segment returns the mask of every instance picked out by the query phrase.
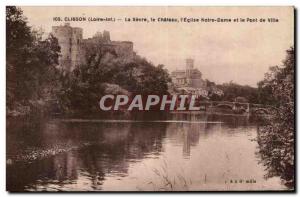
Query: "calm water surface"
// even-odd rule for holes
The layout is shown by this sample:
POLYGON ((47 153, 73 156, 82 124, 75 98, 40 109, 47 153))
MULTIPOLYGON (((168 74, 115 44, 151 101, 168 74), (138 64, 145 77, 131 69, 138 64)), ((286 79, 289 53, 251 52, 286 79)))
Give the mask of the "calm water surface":
POLYGON ((104 190, 108 191, 119 190, 123 191, 128 190, 140 191, 147 190, 155 191, 166 190, 276 190, 285 189, 278 178, 264 179, 265 169, 259 162, 258 145, 255 139, 257 135, 257 124, 245 116, 212 115, 202 114, 195 115, 187 114, 174 114, 166 119, 144 120, 133 121, 129 120, 105 120, 95 119, 91 120, 71 119, 53 119, 37 123, 24 121, 8 120, 7 127, 7 190, 12 191, 91 191, 104 190))

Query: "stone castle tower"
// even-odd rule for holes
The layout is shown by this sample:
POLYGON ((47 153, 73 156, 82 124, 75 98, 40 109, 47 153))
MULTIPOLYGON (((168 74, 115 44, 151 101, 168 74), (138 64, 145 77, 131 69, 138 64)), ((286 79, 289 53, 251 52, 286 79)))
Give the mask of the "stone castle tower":
POLYGON ((191 77, 191 73, 194 68, 194 60, 193 59, 189 59, 189 58, 185 60, 186 64, 186 77, 189 78, 191 77))
POLYGON ((52 33, 58 40, 58 42, 61 48, 61 56, 59 62, 60 60, 60 65, 63 65, 66 70, 70 71, 74 69, 76 65, 80 63, 81 55, 80 57, 81 51, 81 46, 83 38, 82 33, 83 35, 83 31, 82 28, 75 27, 71 27, 69 23, 64 24, 66 25, 57 26, 53 26, 52 29, 52 33))
POLYGON ((194 59, 192 59, 188 58, 187 60, 186 58, 186 81, 189 86, 192 82, 192 79, 191 79, 194 67, 194 59))
POLYGON ((193 69, 194 65, 194 59, 188 58, 186 60, 186 69, 189 70, 193 69))
POLYGON ((100 45, 106 48, 114 49, 118 56, 134 57, 133 47, 133 43, 129 41, 111 41, 110 36, 110 32, 104 30, 103 33, 98 32, 91 38, 83 39, 83 29, 78 27, 71 27, 69 23, 64 24, 66 25, 54 26, 52 28, 52 34, 56 37, 61 48, 61 57, 59 58, 59 62, 63 69, 67 71, 71 71, 78 65, 85 62, 85 57, 86 49, 91 47, 93 44, 100 45))

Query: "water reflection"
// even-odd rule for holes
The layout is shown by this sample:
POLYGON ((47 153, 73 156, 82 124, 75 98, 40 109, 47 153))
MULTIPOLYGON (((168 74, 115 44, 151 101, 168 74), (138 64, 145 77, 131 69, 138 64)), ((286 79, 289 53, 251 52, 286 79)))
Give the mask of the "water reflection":
POLYGON ((34 122, 9 120, 7 131, 7 158, 10 162, 7 166, 7 189, 11 191, 38 190, 66 190, 70 191, 111 190, 153 190, 167 189, 160 186, 161 182, 160 178, 164 176, 174 178, 174 185, 178 186, 176 190, 186 190, 225 189, 229 187, 233 189, 253 189, 257 187, 245 185, 237 187, 226 184, 232 178, 254 178, 262 182, 262 189, 277 189, 282 187, 277 181, 270 183, 263 179, 264 170, 258 163, 255 155, 256 144, 249 139, 255 137, 255 125, 248 117, 234 116, 224 116, 200 114, 174 114, 164 118, 174 121, 144 121, 130 122, 82 121, 49 120, 34 122), (180 187, 179 181, 186 183, 185 187, 180 187), (249 167, 249 173, 238 171, 243 168, 246 172, 249 167), (235 147, 239 148, 243 153, 236 151, 235 147), (184 120, 192 122, 177 121, 176 120, 184 120), (247 166, 242 168, 236 165, 247 166), (158 169, 164 170, 158 173, 158 169), (239 161, 235 159, 243 159, 239 161))

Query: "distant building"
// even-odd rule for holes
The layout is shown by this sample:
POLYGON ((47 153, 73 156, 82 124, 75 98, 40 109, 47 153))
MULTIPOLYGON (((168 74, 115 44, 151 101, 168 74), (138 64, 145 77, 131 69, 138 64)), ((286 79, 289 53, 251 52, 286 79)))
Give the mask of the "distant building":
POLYGON ((71 27, 69 23, 58 26, 52 26, 52 34, 56 37, 61 48, 61 57, 59 58, 59 62, 63 69, 68 71, 72 71, 76 66, 86 61, 85 57, 86 51, 90 46, 95 44, 101 46, 105 48, 113 49, 118 56, 124 56, 133 57, 134 53, 133 48, 133 43, 129 41, 111 41, 110 36, 110 32, 104 30, 103 33, 98 32, 91 38, 83 39, 83 29, 78 27, 71 27))
POLYGON ((172 82, 178 87, 185 87, 200 88, 204 88, 206 87, 206 83, 205 82, 202 78, 202 74, 198 69, 194 68, 194 60, 192 59, 186 59, 186 69, 184 70, 177 70, 172 72, 171 74, 172 82))
POLYGON ((202 79, 202 73, 196 68, 194 68, 194 60, 192 59, 186 59, 186 69, 184 70, 176 70, 171 73, 172 82, 178 90, 183 91, 184 93, 200 95, 207 97, 208 93, 205 80, 202 79))

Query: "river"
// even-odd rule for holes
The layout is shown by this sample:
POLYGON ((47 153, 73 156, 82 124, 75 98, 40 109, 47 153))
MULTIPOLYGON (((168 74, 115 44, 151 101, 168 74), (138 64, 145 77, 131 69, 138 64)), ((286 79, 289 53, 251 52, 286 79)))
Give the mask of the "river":
POLYGON ((198 191, 219 190, 279 190, 286 189, 278 177, 265 179, 266 169, 260 162, 260 157, 257 153, 259 148, 256 140, 257 132, 257 123, 246 116, 227 115, 204 114, 171 114, 166 118, 129 120, 121 119, 64 119, 60 118, 36 121, 21 121, 8 119, 7 124, 7 191, 183 191, 194 190, 198 191))

